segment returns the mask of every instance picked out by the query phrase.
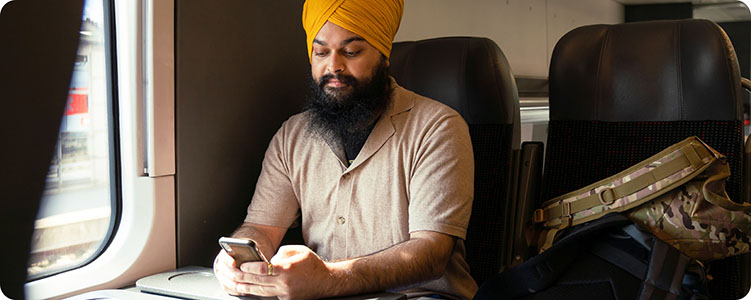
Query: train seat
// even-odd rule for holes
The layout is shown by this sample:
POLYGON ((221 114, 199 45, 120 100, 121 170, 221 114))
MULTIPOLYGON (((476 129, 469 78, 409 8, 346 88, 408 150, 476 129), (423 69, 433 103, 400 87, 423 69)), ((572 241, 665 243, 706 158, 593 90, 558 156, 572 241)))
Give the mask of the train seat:
POLYGON ((518 148, 520 132, 518 95, 515 82, 507 60, 498 46, 488 38, 460 37, 450 37, 394 43, 390 61, 390 73, 400 85, 417 93, 442 102, 459 112, 468 123, 473 146, 475 163, 475 180, 473 208, 465 244, 470 273, 479 284, 500 269, 508 236, 505 224, 510 216, 506 207, 509 189, 512 149, 518 148))
MULTIPOLYGON (((680 20, 585 26, 573 30, 562 37, 556 46, 551 58, 549 78, 549 98, 550 116, 543 181, 539 203, 610 176, 689 136, 696 135, 727 157, 732 174, 727 183, 727 190, 732 199, 742 202, 742 192, 749 186, 749 179, 742 179, 743 131, 740 76, 738 64, 731 42, 719 26, 708 20, 680 20)), ((708 286, 713 299, 736 299, 745 295, 749 287, 749 273, 748 254, 711 263, 708 271, 714 278, 708 286)))

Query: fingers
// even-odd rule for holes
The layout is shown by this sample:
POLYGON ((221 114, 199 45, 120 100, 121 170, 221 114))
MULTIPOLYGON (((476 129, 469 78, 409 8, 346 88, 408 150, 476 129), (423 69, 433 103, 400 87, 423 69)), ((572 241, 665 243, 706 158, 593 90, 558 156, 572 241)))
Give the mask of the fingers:
POLYGON ((277 274, 270 276, 266 273, 262 274, 256 274, 243 272, 241 277, 234 279, 239 283, 246 283, 258 285, 268 285, 270 286, 278 284, 278 279, 277 274))
POLYGON ((280 290, 274 286, 243 283, 238 283, 235 288, 237 291, 246 295, 252 295, 264 297, 277 296, 281 294, 280 290))
POLYGON ((239 282, 223 279, 220 283, 224 291, 231 295, 240 296, 247 296, 251 295, 260 296, 274 296, 279 295, 279 291, 273 286, 255 284, 239 282))
POLYGON ((235 281, 252 283, 265 282, 260 276, 247 276, 250 275, 268 275, 268 264, 264 262, 247 262, 239 266, 235 266, 235 262, 233 258, 227 254, 223 249, 217 256, 214 265, 214 271, 218 276, 222 276, 235 281))
POLYGON ((266 262, 246 262, 240 266, 240 270, 241 270, 246 273, 258 275, 267 275, 267 271, 268 265, 266 262))
MULTIPOLYGON (((275 290, 271 285, 272 282, 268 276, 243 272, 234 266, 234 260, 223 249, 217 256, 214 262, 214 272, 217 279, 223 290, 229 294, 237 296, 249 295, 266 296, 270 296, 275 290)), ((245 268, 255 272, 266 272, 266 263, 260 262, 242 264, 246 267, 245 268)))
POLYGON ((234 266, 234 260, 223 250, 221 250, 215 259, 213 268, 215 276, 223 289, 223 290, 232 295, 243 295, 235 289, 237 283, 233 279, 238 276, 239 270, 235 271, 236 269, 234 266))
POLYGON ((219 278, 223 278, 232 281, 243 281, 244 273, 238 269, 233 267, 219 267, 215 268, 215 275, 219 278))
POLYGON ((222 249, 217 256, 215 260, 215 266, 217 264, 216 263, 220 263, 226 266, 232 267, 236 267, 234 265, 234 260, 226 251, 222 249))
POLYGON ((239 283, 217 276, 218 282, 219 280, 220 285, 224 291, 231 295, 238 296, 243 296, 244 294, 240 292, 236 289, 238 284, 239 283))

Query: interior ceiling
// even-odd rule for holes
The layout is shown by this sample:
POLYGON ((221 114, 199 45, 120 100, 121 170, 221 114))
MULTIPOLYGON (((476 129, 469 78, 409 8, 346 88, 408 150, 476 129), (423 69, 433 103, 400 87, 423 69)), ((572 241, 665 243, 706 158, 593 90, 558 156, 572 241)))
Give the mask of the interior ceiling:
POLYGON ((647 4, 683 3, 690 2, 694 5, 693 13, 693 17, 697 19, 707 19, 716 22, 726 22, 751 21, 751 13, 746 5, 736 0, 613 0, 619 3, 626 5, 647 4))

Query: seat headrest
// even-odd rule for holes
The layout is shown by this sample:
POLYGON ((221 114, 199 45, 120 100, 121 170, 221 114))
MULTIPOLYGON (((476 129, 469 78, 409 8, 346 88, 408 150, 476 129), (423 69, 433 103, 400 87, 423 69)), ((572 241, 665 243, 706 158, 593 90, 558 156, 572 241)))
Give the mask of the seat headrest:
POLYGON ((448 105, 461 114, 468 124, 519 124, 519 103, 516 85, 507 60, 501 50, 493 41, 486 38, 466 37, 448 37, 406 42, 394 43, 390 60, 390 73, 400 85, 419 94, 436 100, 448 105))
POLYGON ((550 87, 550 120, 644 121, 711 120, 742 120, 740 75, 737 59, 730 40, 721 28, 709 20, 689 20, 641 22, 612 25, 594 25, 577 28, 563 36, 556 46, 551 59, 549 79, 550 87))

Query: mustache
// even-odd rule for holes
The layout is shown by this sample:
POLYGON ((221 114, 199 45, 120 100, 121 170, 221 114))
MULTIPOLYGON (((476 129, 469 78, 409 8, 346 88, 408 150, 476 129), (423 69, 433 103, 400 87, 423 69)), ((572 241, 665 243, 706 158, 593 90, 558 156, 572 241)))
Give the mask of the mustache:
POLYGON ((321 89, 323 89, 326 84, 328 84, 331 79, 335 79, 347 85, 351 86, 356 85, 357 81, 355 77, 350 75, 336 74, 327 74, 323 76, 322 76, 318 84, 321 89))

